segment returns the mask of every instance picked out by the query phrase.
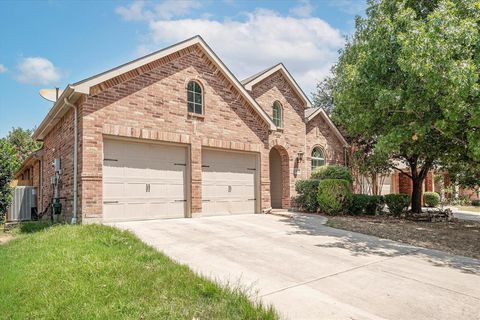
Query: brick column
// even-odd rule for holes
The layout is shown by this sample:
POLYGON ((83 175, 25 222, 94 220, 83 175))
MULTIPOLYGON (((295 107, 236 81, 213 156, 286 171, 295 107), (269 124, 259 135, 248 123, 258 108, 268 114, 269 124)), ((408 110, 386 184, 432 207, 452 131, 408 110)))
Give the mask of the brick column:
POLYGON ((433 191, 433 172, 431 171, 429 171, 425 179, 425 190, 426 192, 430 192, 433 191))
POLYGON ((270 180, 269 161, 269 153, 270 149, 265 148, 261 151, 260 158, 260 184, 261 202, 260 206, 262 212, 270 208, 271 208, 270 180))
POLYGON ((194 136, 192 136, 190 153, 191 173, 191 211, 192 215, 198 213, 202 213, 202 149, 201 140, 194 136))

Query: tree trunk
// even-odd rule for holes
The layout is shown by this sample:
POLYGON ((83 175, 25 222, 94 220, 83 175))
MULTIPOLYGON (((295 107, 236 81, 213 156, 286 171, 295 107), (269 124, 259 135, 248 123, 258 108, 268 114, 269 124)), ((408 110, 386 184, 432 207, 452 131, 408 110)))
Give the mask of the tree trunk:
POLYGON ((420 177, 416 177, 412 179, 412 187, 411 205, 411 209, 413 213, 421 213, 422 206, 421 205, 422 190, 422 186, 424 178, 420 177))
POLYGON ((372 194, 374 195, 378 195, 378 182, 377 175, 376 173, 372 173, 372 194))

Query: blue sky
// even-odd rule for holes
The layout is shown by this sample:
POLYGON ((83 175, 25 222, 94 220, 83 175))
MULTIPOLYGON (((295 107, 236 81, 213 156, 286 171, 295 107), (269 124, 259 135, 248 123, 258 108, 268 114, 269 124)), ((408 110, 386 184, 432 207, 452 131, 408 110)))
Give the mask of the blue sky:
POLYGON ((313 90, 316 82, 324 77, 338 56, 338 50, 343 46, 344 36, 353 33, 355 16, 364 14, 365 0, 280 1, 200 0, 183 1, 165 0, 156 2, 139 1, 0 1, 0 137, 6 135, 13 125, 31 129, 37 127, 53 104, 39 97, 38 90, 42 88, 65 87, 68 83, 72 83, 192 36, 199 33, 240 80, 279 62, 284 62, 307 94, 313 90))

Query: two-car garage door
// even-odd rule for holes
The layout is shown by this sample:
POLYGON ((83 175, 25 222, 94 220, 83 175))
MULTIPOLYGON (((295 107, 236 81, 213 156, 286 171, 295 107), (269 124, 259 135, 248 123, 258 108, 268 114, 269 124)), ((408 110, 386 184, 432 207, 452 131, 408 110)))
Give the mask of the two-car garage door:
POLYGON ((186 170, 187 148, 178 146, 115 140, 104 140, 103 193, 103 219, 108 220, 125 220, 171 218, 184 217, 186 210, 186 170))
MULTIPOLYGON (((103 181, 103 220, 134 220, 147 219, 178 218, 186 216, 188 193, 187 182, 188 166, 187 147, 172 145, 137 142, 126 140, 116 140, 104 139, 103 181)), ((256 154, 203 149, 202 154, 202 211, 205 215, 220 214, 252 213, 256 211, 256 180, 258 158, 256 154)))
POLYGON ((256 186, 257 156, 252 153, 231 152, 209 149, 202 150, 202 213, 207 214, 223 214, 254 213, 256 201, 256 186))

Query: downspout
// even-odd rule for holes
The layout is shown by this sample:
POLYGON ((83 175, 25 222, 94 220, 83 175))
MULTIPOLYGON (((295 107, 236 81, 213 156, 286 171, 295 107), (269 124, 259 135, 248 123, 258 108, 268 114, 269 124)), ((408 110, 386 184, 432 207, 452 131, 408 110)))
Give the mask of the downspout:
POLYGON ((77 177, 78 165, 78 126, 77 115, 78 111, 77 106, 69 102, 66 97, 63 102, 68 106, 73 108, 74 112, 74 143, 73 150, 74 148, 73 157, 73 187, 73 216, 71 220, 71 224, 76 224, 78 220, 77 213, 78 189, 77 177))

